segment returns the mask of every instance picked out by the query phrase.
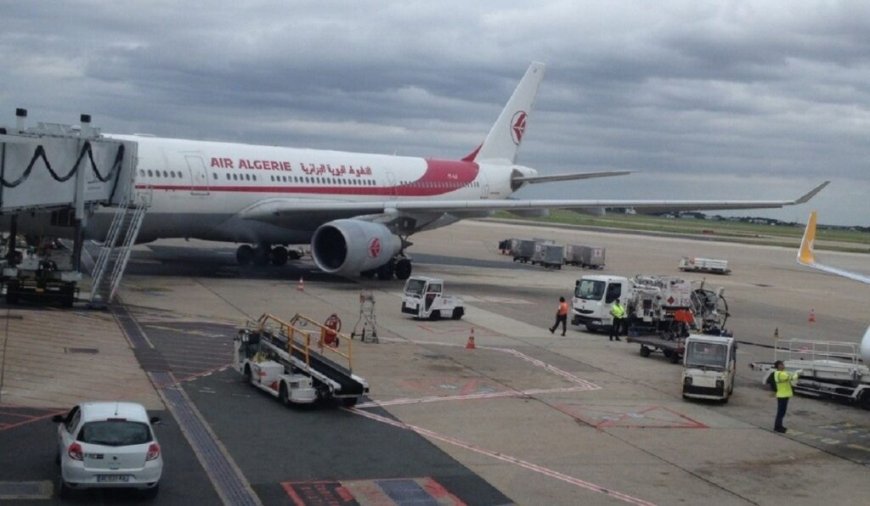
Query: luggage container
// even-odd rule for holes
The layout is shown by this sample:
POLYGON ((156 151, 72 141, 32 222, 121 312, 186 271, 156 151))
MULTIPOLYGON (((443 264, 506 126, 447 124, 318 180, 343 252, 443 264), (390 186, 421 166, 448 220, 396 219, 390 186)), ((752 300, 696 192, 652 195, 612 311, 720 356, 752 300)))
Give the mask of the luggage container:
POLYGON ((572 265, 584 268, 599 269, 603 269, 605 265, 605 248, 601 247, 572 244, 568 244, 565 248, 565 264, 572 265))
POLYGON ((534 251, 531 263, 549 268, 561 269, 563 263, 564 251, 564 246, 550 242, 535 242, 534 251))

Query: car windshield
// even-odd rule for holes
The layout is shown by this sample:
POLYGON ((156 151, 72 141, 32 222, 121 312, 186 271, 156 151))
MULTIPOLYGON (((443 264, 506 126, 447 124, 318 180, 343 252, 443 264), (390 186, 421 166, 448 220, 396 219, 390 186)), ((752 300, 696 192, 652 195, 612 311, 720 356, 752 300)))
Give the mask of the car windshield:
POLYGON ((147 424, 139 422, 133 422, 124 420, 118 421, 97 421, 84 424, 79 434, 78 440, 85 443, 95 444, 109 446, 122 446, 143 444, 152 441, 151 432, 147 424))
POLYGON ((690 342, 686 350, 686 365, 690 367, 700 367, 720 369, 726 369, 727 348, 724 344, 720 344, 697 342, 690 342))
POLYGON ((575 297, 588 300, 601 300, 604 294, 605 288, 605 282, 601 281, 583 279, 575 288, 575 297))
POLYGON ((405 289, 405 294, 410 295, 415 295, 420 296, 423 292, 425 285, 425 281, 416 279, 412 279, 407 282, 405 289))

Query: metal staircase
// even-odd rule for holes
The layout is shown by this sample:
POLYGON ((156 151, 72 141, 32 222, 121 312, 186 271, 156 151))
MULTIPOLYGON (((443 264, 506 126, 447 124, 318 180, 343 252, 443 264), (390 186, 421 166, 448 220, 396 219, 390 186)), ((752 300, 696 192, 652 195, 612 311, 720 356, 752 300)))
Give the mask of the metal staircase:
POLYGON ((131 202, 125 198, 117 208, 106 238, 92 273, 92 286, 90 302, 93 305, 105 305, 112 302, 119 286, 129 259, 131 250, 134 245, 147 210, 147 204, 131 202))

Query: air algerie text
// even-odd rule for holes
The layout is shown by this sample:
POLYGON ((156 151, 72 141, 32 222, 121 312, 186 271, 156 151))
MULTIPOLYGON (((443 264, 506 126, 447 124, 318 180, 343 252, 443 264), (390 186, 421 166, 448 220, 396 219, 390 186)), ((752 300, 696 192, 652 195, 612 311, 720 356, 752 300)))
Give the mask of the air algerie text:
MULTIPOLYGON (((210 168, 268 170, 290 172, 294 171, 293 163, 288 161, 268 160, 254 160, 242 158, 236 159, 228 158, 210 157, 210 168)), ((331 164, 319 164, 298 162, 298 168, 303 174, 312 176, 329 175, 338 177, 347 175, 359 177, 372 175, 372 169, 369 165, 364 166, 348 164, 335 165, 331 164)))

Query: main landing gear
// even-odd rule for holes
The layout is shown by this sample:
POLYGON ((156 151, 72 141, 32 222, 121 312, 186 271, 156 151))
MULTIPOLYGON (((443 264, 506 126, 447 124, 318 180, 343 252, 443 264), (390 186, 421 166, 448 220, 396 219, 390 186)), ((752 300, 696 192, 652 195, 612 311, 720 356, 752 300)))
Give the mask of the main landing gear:
POLYGON ((395 257, 385 264, 375 269, 364 271, 359 274, 363 277, 371 279, 376 276, 380 280, 390 280, 394 277, 400 280, 406 280, 411 276, 412 270, 412 263, 410 259, 402 255, 395 257))
POLYGON ((267 243, 263 243, 255 248, 249 245, 242 245, 237 249, 236 256, 237 262, 241 265, 248 265, 252 264, 259 265, 265 265, 270 263, 276 266, 282 266, 286 264, 288 260, 298 260, 301 256, 297 250, 289 250, 285 247, 280 245, 273 247, 267 243))

